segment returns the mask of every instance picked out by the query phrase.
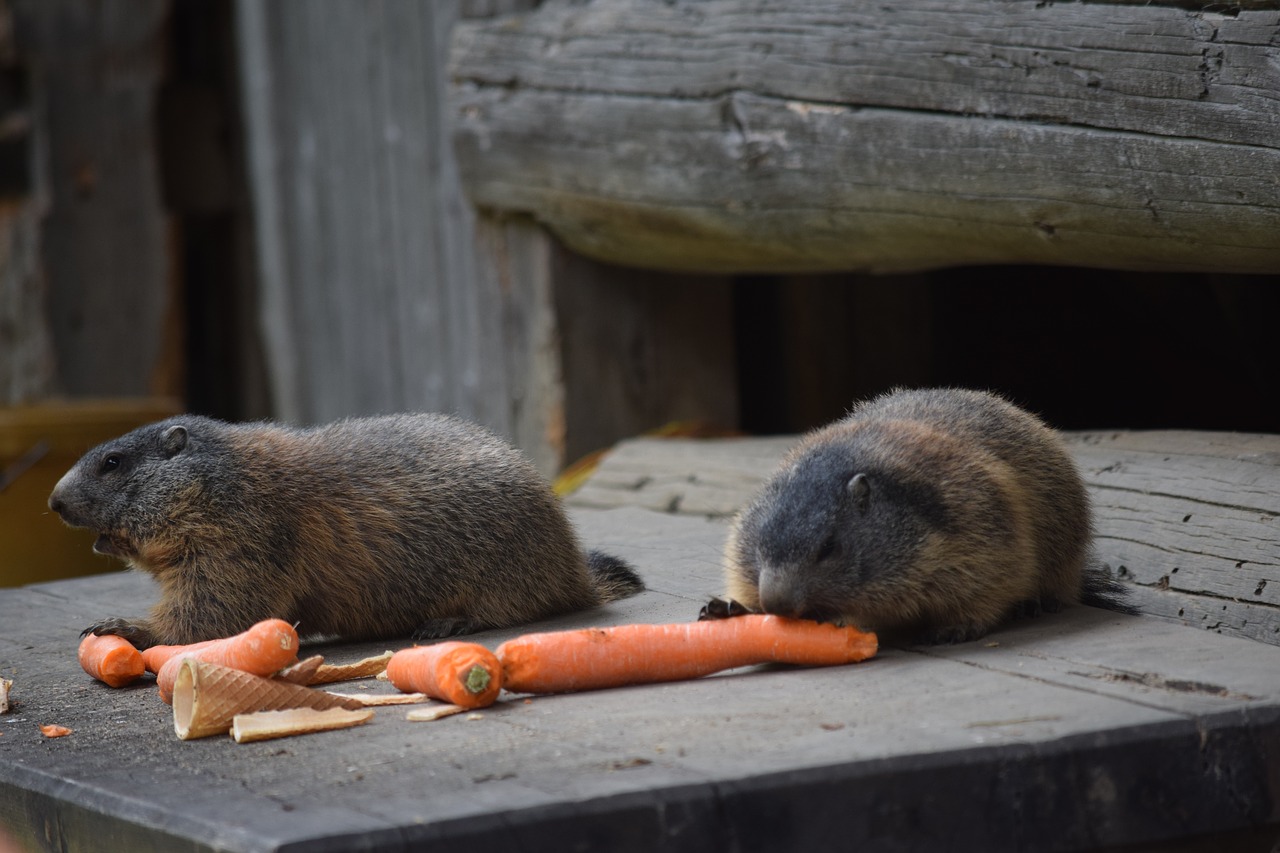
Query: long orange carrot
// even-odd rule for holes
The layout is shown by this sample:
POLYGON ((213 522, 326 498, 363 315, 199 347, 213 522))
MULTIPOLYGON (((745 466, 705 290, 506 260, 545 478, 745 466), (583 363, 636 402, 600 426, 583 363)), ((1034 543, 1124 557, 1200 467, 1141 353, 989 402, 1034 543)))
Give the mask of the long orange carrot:
POLYGON ((754 614, 718 620, 658 625, 640 624, 525 635, 504 643, 496 650, 503 667, 503 687, 514 692, 547 693, 616 687, 631 684, 689 679, 736 667, 771 662, 818 666, 858 662, 876 654, 878 643, 875 634, 804 620, 754 614))
POLYGON ((268 619, 257 623, 240 634, 206 643, 196 644, 172 655, 159 669, 157 681, 161 697, 166 703, 171 701, 173 686, 181 661, 189 657, 262 676, 268 676, 297 661, 299 643, 298 636, 292 625, 280 619, 268 619))
POLYGON ((466 708, 488 707, 495 701, 502 687, 502 667, 494 653, 479 644, 457 641, 451 641, 400 650, 393 655, 386 668, 387 677, 396 688, 405 692, 418 692, 466 708))
POLYGON ((90 633, 83 638, 78 649, 78 661, 86 673, 112 687, 120 687, 130 683, 143 675, 144 667, 141 653, 127 640, 119 636, 107 635, 98 636, 90 633))

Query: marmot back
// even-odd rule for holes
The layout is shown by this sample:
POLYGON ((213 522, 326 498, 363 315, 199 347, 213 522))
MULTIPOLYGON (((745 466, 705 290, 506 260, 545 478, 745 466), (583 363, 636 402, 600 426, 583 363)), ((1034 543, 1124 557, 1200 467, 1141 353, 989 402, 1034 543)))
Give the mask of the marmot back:
POLYGON ((733 524, 724 555, 728 595, 751 609, 785 615, 844 621, 875 631, 913 630, 925 640, 955 642, 979 637, 1015 613, 1030 608, 1056 609, 1061 605, 1116 592, 1109 580, 1085 573, 1091 542, 1091 515, 1084 484, 1060 437, 1039 419, 994 394, 956 389, 895 391, 856 406, 848 417, 807 435, 733 524))
POLYGON ((556 496, 517 450, 480 427, 452 417, 422 414, 351 419, 312 429, 292 429, 263 423, 238 425, 186 415, 144 427, 90 451, 56 486, 49 503, 69 524, 97 530, 96 551, 119 556, 156 577, 162 598, 148 620, 106 620, 92 630, 123 634, 141 645, 183 643, 235 633, 266 617, 296 621, 302 634, 359 638, 448 635, 517 624, 597 605, 638 591, 643 585, 625 564, 601 554, 584 555, 556 496))

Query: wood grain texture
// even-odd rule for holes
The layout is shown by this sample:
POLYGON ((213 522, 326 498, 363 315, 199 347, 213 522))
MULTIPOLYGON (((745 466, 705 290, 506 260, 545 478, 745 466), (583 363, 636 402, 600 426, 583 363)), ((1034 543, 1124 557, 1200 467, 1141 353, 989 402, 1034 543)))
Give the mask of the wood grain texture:
POLYGON ((555 313, 552 259, 555 248, 545 231, 526 218, 478 216, 474 222, 478 280, 499 297, 485 308, 497 312, 502 329, 504 386, 492 393, 501 393, 507 433, 514 444, 525 452, 544 475, 552 476, 565 464, 565 394, 560 337, 555 313))
POLYGON ((181 393, 182 357, 173 346, 182 332, 172 312, 178 284, 173 275, 173 236, 162 200, 158 145, 154 125, 165 61, 164 30, 170 6, 169 0, 109 0, 91 5, 68 0, 21 0, 12 4, 16 40, 31 75, 32 119, 40 214, 39 254, 45 279, 46 317, 55 364, 51 390, 74 396, 140 396, 181 393))
MULTIPOLYGON (((487 710, 426 724, 406 722, 401 709, 383 708, 363 727, 279 743, 181 742, 172 735, 172 715, 147 686, 116 690, 92 683, 76 663, 77 627, 104 613, 130 611, 154 600, 155 584, 139 572, 120 573, 0 591, 0 649, 17 708, 0 717, 0 824, 25 848, 48 846, 51 826, 61 849, 269 851, 453 849, 649 851, 880 849, 891 836, 894 850, 1087 851, 1134 849, 1270 851, 1280 819, 1280 648, 1083 607, 1024 621, 977 642, 948 647, 885 647, 866 664, 826 668, 752 667, 705 679, 500 702, 487 710), (1219 834, 1215 846, 1181 846, 1203 833, 1267 832, 1264 843, 1240 844, 1219 834), (41 722, 65 724, 74 734, 51 744, 38 734, 41 722)), ((471 638, 491 648, 525 631, 690 620, 716 581, 726 522, 634 509, 573 512, 584 542, 631 559, 648 584, 644 593, 601 608, 471 638)), ((389 647, 382 642, 323 646, 333 663, 363 658, 389 647)))
MULTIPOLYGON (((1094 511, 1096 553, 1133 592, 1135 603, 1146 614, 1214 631, 1280 645, 1280 436, 1176 431, 1067 433, 1067 439, 1088 487, 1094 511)), ((722 518, 735 514, 752 496, 796 438, 726 440, 638 439, 620 444, 581 489, 569 498, 570 505, 595 508, 639 506, 658 511, 722 518)))
POLYGON ((566 457, 571 460, 615 444, 618 440, 661 427, 675 421, 695 421, 726 429, 737 425, 738 391, 734 356, 732 282, 724 277, 663 276, 658 279, 640 271, 601 264, 557 247, 552 258, 557 322, 560 334, 565 405, 566 457))
POLYGON ((508 436, 512 433, 503 314, 506 307, 500 279, 477 253, 493 249, 493 235, 477 239, 474 218, 459 189, 442 110, 446 39, 457 12, 457 3, 278 4, 241 0, 236 15, 266 343, 277 413, 287 420, 315 422, 353 414, 414 409, 453 412, 473 418, 508 436))
POLYGON ((0 406, 27 403, 51 395, 54 390, 55 366, 52 341, 47 312, 47 282, 40 263, 41 206, 33 200, 7 200, 0 207, 0 406))
POLYGON ((1280 645, 1280 436, 1177 432, 1075 434, 1070 443, 1089 487, 1094 509, 1097 552, 1121 578, 1133 584, 1143 611, 1217 631, 1280 645))
POLYGON ((445 41, 456 15, 505 12, 519 3, 469 4, 410 2, 294 5, 238 0, 236 18, 260 296, 259 307, 275 415, 291 422, 321 422, 349 415, 408 410, 452 412, 478 421, 521 446, 545 474, 563 465, 562 404, 549 274, 549 237, 514 218, 475 217, 459 189, 442 113, 445 41))
POLYGON ((575 456, 681 416, 733 422, 736 406, 727 282, 672 282, 667 298, 635 281, 635 275, 571 255, 528 217, 476 213, 463 196, 448 134, 444 68, 448 34, 458 16, 505 13, 528 3, 504 2, 287 4, 240 0, 236 7, 265 342, 277 415, 288 421, 320 422, 348 415, 409 409, 451 412, 476 420, 513 441, 549 476, 575 456))
POLYGON ((548 3, 531 13, 457 27, 451 60, 457 151, 467 193, 478 205, 531 212, 575 249, 596 257, 648 267, 724 271, 908 270, 969 263, 1023 262, 1145 269, 1263 272, 1280 270, 1280 250, 1272 237, 1280 223, 1280 109, 1280 72, 1273 60, 1280 15, 1274 7, 1239 10, 1230 15, 1164 6, 922 1, 885 5, 759 2, 654 3, 599 0, 584 4, 548 3))

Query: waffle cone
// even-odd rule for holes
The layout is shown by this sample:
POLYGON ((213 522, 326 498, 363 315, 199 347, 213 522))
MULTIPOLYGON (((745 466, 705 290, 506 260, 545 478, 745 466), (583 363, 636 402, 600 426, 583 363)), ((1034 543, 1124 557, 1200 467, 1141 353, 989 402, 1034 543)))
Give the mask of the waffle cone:
POLYGON ((298 708, 326 709, 336 707, 352 709, 361 707, 358 702, 304 686, 275 680, 189 658, 182 663, 175 681, 173 693, 174 725, 178 737, 185 740, 229 732, 234 716, 259 711, 298 708))

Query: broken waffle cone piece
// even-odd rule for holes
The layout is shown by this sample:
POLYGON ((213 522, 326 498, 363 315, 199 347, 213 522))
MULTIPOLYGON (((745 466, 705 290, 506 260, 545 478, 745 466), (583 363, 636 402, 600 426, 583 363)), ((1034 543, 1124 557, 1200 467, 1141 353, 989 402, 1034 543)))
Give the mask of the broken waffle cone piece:
POLYGON ((376 676, 384 671, 393 655, 393 651, 387 651, 382 654, 362 659, 353 663, 336 665, 324 664, 319 667, 311 683, 328 683, 376 676))
POLYGON ((461 713, 468 710, 460 705, 437 703, 427 708, 411 710, 406 715, 405 719, 412 722, 434 721, 449 716, 461 713))
POLYGON ((321 710, 333 707, 355 710, 361 707, 358 702, 304 686, 275 680, 189 658, 183 660, 175 680, 173 697, 174 727, 179 738, 185 740, 228 732, 236 714, 301 707, 321 710))
POLYGON ((420 704, 432 701, 430 697, 423 693, 376 693, 362 694, 331 692, 330 695, 353 700, 365 707, 396 705, 420 704))
POLYGON ((351 727, 365 723, 374 716, 372 709, 356 710, 335 707, 322 710, 310 708, 295 708, 239 714, 234 717, 231 726, 231 734, 237 743, 243 743, 282 737, 351 727))
POLYGON ((320 655, 310 657, 280 671, 272 677, 298 684, 313 685, 365 678, 377 676, 385 671, 388 662, 393 654, 390 650, 382 654, 346 664, 327 664, 320 655))
POLYGON ((271 677, 275 679, 297 684, 308 685, 314 683, 317 671, 324 665, 324 656, 316 655, 304 659, 281 670, 271 677))

